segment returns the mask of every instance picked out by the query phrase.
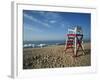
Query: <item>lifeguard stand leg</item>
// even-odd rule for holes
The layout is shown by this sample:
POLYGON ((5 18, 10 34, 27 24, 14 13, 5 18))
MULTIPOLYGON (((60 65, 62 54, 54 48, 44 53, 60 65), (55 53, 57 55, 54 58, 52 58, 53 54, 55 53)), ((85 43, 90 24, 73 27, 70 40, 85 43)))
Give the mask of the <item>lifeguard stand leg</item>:
POLYGON ((75 57, 77 53, 77 41, 76 43, 77 40, 75 36, 75 42, 74 49, 74 53, 75 57))
POLYGON ((81 46, 82 44, 83 55, 86 53, 84 51, 83 40, 82 42, 81 46))

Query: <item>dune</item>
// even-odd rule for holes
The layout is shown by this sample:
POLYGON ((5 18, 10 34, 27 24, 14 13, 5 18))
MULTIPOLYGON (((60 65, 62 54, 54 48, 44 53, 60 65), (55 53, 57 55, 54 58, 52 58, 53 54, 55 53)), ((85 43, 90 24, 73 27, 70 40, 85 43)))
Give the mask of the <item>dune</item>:
POLYGON ((69 48, 69 50, 65 52, 64 49, 64 45, 56 45, 40 48, 24 48, 23 51, 23 69, 33 69, 48 68, 53 68, 68 67, 78 67, 91 66, 91 47, 90 43, 85 43, 83 44, 85 48, 84 52, 85 50, 85 55, 83 55, 81 50, 79 50, 78 55, 77 57, 73 57, 73 55, 72 57, 73 53, 69 48))

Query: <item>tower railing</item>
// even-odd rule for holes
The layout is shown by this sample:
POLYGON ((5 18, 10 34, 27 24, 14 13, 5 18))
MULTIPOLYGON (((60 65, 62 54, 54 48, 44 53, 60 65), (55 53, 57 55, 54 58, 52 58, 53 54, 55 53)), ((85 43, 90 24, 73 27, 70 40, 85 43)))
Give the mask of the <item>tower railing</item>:
POLYGON ((83 32, 81 27, 77 26, 73 29, 70 28, 69 30, 68 28, 68 32, 66 36, 67 36, 65 47, 64 51, 65 51, 66 53, 67 49, 72 49, 72 50, 74 54, 74 56, 77 56, 77 54, 79 50, 80 47, 84 55, 84 51, 83 40, 83 32))

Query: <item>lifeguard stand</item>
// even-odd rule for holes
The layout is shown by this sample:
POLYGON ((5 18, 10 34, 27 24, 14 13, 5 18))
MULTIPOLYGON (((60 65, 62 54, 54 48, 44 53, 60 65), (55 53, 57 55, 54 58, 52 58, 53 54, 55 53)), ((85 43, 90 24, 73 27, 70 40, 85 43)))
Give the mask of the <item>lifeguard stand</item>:
POLYGON ((73 28, 68 29, 68 32, 66 42, 64 51, 67 51, 67 49, 72 49, 72 50, 74 54, 74 56, 77 56, 77 54, 79 50, 80 47, 84 55, 84 51, 83 40, 83 32, 81 27, 80 26, 76 26, 73 28))

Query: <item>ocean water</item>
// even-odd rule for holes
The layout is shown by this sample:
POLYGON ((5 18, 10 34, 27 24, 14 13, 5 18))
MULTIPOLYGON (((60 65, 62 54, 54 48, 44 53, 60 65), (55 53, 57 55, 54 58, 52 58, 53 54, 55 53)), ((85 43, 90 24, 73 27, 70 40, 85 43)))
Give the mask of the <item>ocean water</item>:
POLYGON ((51 45, 64 45, 65 44, 65 40, 46 40, 44 41, 23 41, 23 47, 26 48, 30 47, 29 48, 31 47, 34 48, 41 47, 45 47, 51 45))

